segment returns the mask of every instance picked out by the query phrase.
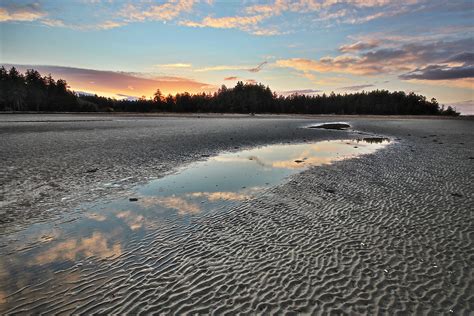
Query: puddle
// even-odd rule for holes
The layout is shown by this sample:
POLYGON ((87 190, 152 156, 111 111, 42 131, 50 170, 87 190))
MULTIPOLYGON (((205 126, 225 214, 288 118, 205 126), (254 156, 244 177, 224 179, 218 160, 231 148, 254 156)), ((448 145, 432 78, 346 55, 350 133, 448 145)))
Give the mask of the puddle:
MULTIPOLYGON (((312 143, 273 145, 231 153, 226 153, 192 164, 176 173, 135 188, 131 194, 118 200, 81 205, 80 218, 63 219, 62 223, 46 223, 36 224, 16 236, 11 236, 8 241, 2 240, 0 263, 0 312, 2 303, 13 303, 8 296, 19 291, 20 295, 28 296, 25 287, 51 280, 61 283, 58 288, 77 281, 78 276, 74 274, 86 266, 93 271, 95 262, 111 260, 120 256, 129 249, 139 240, 145 240, 148 233, 172 228, 179 230, 192 224, 194 216, 208 213, 229 210, 233 204, 250 199, 266 188, 282 183, 284 179, 311 166, 318 166, 349 158, 371 153, 386 146, 390 141, 385 138, 370 137, 366 139, 326 141, 312 143), (60 278, 61 271, 69 271, 60 278)), ((136 263, 142 262, 144 258, 136 258, 136 263)))
POLYGON ((351 127, 349 124, 342 122, 333 122, 329 123, 324 123, 316 125, 309 126, 308 128, 317 129, 324 129, 341 130, 345 130, 351 127))

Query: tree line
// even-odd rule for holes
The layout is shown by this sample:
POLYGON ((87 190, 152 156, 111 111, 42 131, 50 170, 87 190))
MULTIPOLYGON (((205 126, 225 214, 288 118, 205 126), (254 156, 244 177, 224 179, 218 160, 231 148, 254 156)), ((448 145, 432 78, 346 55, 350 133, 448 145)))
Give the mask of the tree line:
POLYGON ((0 72, 0 111, 74 112, 176 112, 180 113, 189 112, 239 113, 324 114, 365 114, 388 115, 460 115, 451 107, 440 106, 434 98, 429 100, 424 96, 413 93, 406 93, 402 91, 375 90, 370 92, 360 92, 348 94, 330 94, 314 95, 294 94, 287 96, 278 95, 269 88, 261 84, 245 84, 240 81, 232 88, 228 88, 224 85, 214 93, 190 94, 186 92, 165 96, 158 89, 152 98, 148 99, 144 97, 134 100, 120 100, 94 95, 88 95, 78 94, 70 90, 65 80, 60 79, 56 81, 50 75, 44 76, 34 69, 29 69, 23 74, 19 73, 14 66, 8 71, 2 66, 0 72))

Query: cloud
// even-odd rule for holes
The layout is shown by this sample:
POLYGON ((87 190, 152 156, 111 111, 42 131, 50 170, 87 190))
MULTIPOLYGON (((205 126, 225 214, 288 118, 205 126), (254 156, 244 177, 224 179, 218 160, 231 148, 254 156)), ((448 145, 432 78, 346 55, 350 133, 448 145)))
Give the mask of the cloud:
POLYGON ((463 52, 458 54, 457 54, 448 59, 447 62, 454 62, 465 63, 474 64, 474 53, 470 52, 463 52))
POLYGON ((338 88, 338 90, 344 90, 355 91, 362 90, 366 88, 372 87, 376 86, 373 84, 365 84, 361 85, 357 85, 349 86, 338 88))
POLYGON ((168 0, 167 2, 159 4, 150 3, 142 4, 135 4, 131 3, 127 4, 120 10, 119 15, 124 18, 128 22, 143 22, 148 20, 157 21, 168 21, 174 19, 184 12, 190 12, 197 0, 168 0))
POLYGON ((299 76, 303 77, 312 81, 314 81, 318 78, 312 73, 307 71, 302 72, 304 73, 299 74, 299 76))
POLYGON ((21 6, 16 5, 12 6, 0 7, 0 22, 9 22, 13 21, 22 22, 29 22, 36 21, 43 25, 51 27, 66 27, 77 30, 106 30, 119 27, 128 24, 123 21, 115 21, 109 20, 94 24, 81 25, 66 23, 63 19, 52 18, 48 16, 48 13, 42 10, 39 4, 35 3, 21 6))
POLYGON ((253 79, 247 79, 244 81, 248 84, 257 84, 257 81, 253 79))
POLYGON ((42 19, 41 22, 43 24, 52 27, 64 27, 66 26, 64 22, 62 20, 56 19, 42 19))
POLYGON ((342 56, 332 57, 328 56, 324 57, 319 60, 315 60, 300 58, 295 58, 279 60, 276 61, 276 65, 280 67, 284 67, 293 68, 305 72, 337 72, 341 73, 364 74, 362 75, 380 73, 380 67, 376 65, 366 66, 361 63, 361 58, 347 55, 340 55, 342 56))
POLYGON ((34 3, 35 4, 22 5, 24 6, 14 5, 10 6, 0 7, 0 22, 21 21, 32 21, 39 20, 46 17, 47 13, 43 12, 38 4, 34 3))
POLYGON ((329 23, 329 25, 336 25, 340 23, 363 23, 386 17, 426 10, 447 10, 451 12, 464 12, 470 8, 468 4, 438 3, 434 4, 427 0, 402 0, 398 1, 378 0, 275 0, 271 3, 249 5, 244 4, 237 13, 224 16, 216 16, 209 14, 201 18, 191 19, 187 18, 191 13, 196 17, 201 11, 194 12, 197 3, 205 3, 212 5, 212 0, 192 0, 132 1, 115 1, 115 3, 124 4, 117 8, 111 5, 112 1, 92 0, 82 0, 91 7, 100 5, 105 15, 100 18, 108 22, 95 22, 79 25, 58 19, 41 20, 46 17, 46 13, 39 10, 39 5, 35 4, 23 6, 12 6, 0 8, 0 21, 38 21, 48 26, 67 27, 79 30, 110 29, 123 26, 133 22, 160 21, 166 22, 171 21, 184 26, 193 27, 206 27, 224 29, 238 29, 259 36, 273 36, 293 32, 286 27, 282 32, 282 24, 275 23, 274 17, 287 13, 291 13, 291 18, 298 14, 295 18, 301 20, 300 23, 291 23, 295 28, 304 25, 303 29, 321 27, 320 22, 329 23))
POLYGON ((105 30, 107 30, 120 27, 126 25, 126 23, 124 22, 110 21, 106 21, 93 26, 93 28, 95 28, 105 30))
POLYGON ((250 66, 238 65, 220 65, 201 68, 194 70, 197 72, 204 72, 217 71, 238 70, 244 70, 255 73, 260 71, 267 62, 266 61, 259 64, 255 67, 250 66))
MULTIPOLYGON (((455 79, 435 80, 413 79, 407 79, 408 81, 412 83, 423 84, 427 84, 432 86, 447 87, 452 87, 466 89, 471 90, 471 91, 467 93, 472 93, 473 90, 474 92, 474 78, 467 78, 463 79, 455 79)), ((421 89, 417 91, 421 92, 421 89)))
POLYGON ((173 21, 180 25, 191 27, 204 27, 224 29, 238 29, 257 36, 273 36, 288 33, 292 31, 287 29, 282 33, 279 24, 272 24, 271 18, 287 12, 303 15, 309 19, 310 25, 317 25, 313 22, 335 20, 339 23, 362 23, 375 19, 409 12, 422 6, 425 0, 386 1, 382 0, 365 1, 353 0, 276 0, 272 3, 245 6, 234 15, 216 16, 209 14, 198 20, 184 19, 183 15, 200 12, 192 12, 198 2, 203 2, 212 5, 212 0, 183 0, 143 1, 130 1, 117 8, 102 0, 83 0, 90 6, 100 5, 105 15, 100 17, 107 22, 90 22, 79 25, 60 19, 46 19, 46 13, 39 10, 39 5, 35 4, 23 6, 11 6, 0 9, 0 21, 38 21, 48 26, 67 27, 78 30, 107 30, 119 27, 135 22, 158 21, 173 21))
POLYGON ((231 81, 236 80, 239 78, 235 76, 230 76, 232 77, 227 77, 223 79, 226 81, 231 81))
POLYGON ((343 45, 339 47, 339 51, 346 53, 351 52, 355 52, 363 50, 372 49, 378 47, 379 43, 376 41, 371 40, 373 41, 367 42, 365 42, 359 41, 355 43, 343 45))
POLYGON ((309 95, 316 94, 320 92, 322 92, 322 90, 312 89, 299 89, 301 90, 297 90, 281 91, 277 93, 285 96, 297 94, 300 95, 309 95))
POLYGON ((455 67, 449 67, 441 65, 430 65, 423 68, 419 68, 410 72, 400 75, 399 78, 403 80, 417 79, 428 80, 450 80, 457 79, 474 78, 474 66, 472 65, 463 66, 455 67))
POLYGON ((7 67, 16 66, 18 70, 23 72, 32 68, 37 70, 43 74, 51 73, 55 79, 61 78, 66 80, 72 89, 105 96, 114 97, 121 95, 126 95, 129 97, 139 97, 143 96, 151 97, 158 87, 164 94, 182 92, 186 91, 192 93, 197 93, 205 91, 214 91, 215 88, 205 83, 182 77, 162 76, 155 76, 136 74, 121 72, 96 70, 79 68, 55 66, 33 65, 4 65, 7 67), (133 87, 133 95, 130 95, 130 87, 133 87))
POLYGON ((239 15, 216 17, 209 15, 205 17, 200 21, 184 20, 179 22, 180 25, 191 27, 197 27, 202 28, 206 27, 210 28, 227 29, 237 29, 259 36, 272 36, 284 34, 275 27, 262 27, 261 23, 275 15, 275 11, 269 6, 261 5, 262 10, 252 10, 249 6, 244 10, 247 15, 239 15), (268 8, 268 10, 264 10, 263 8, 268 8))
POLYGON ((174 63, 172 64, 160 64, 154 65, 155 67, 162 68, 191 68, 192 66, 192 64, 188 63, 174 63))
POLYGON ((356 24, 368 22, 376 19, 403 14, 409 12, 423 8, 425 0, 402 0, 398 1, 382 0, 324 0, 320 1, 310 0, 276 0, 271 4, 262 4, 252 5, 245 8, 245 12, 250 15, 262 15, 267 18, 280 15, 287 12, 311 15, 314 21, 327 21, 334 20, 340 23, 345 23, 356 24))
POLYGON ((206 27, 228 29, 235 28, 240 29, 246 31, 251 31, 250 27, 256 25, 265 19, 268 16, 262 15, 255 15, 251 16, 237 16, 217 17, 217 18, 209 16, 205 17, 202 21, 198 22, 191 21, 187 20, 179 22, 180 25, 191 27, 206 27))
POLYGON ((351 45, 342 46, 344 51, 350 51, 355 53, 333 56, 326 56, 317 60, 301 58, 282 59, 275 62, 276 66, 292 68, 306 73, 317 72, 325 73, 329 72, 360 75, 402 74, 400 79, 428 79, 435 80, 434 78, 446 79, 469 78, 472 73, 472 64, 473 54, 469 52, 474 43, 472 38, 461 38, 453 41, 441 40, 421 43, 417 41, 413 42, 402 41, 400 44, 392 40, 386 45, 381 46, 381 41, 375 39, 372 43, 376 48, 368 50, 362 49, 370 46, 359 42, 351 45))
MULTIPOLYGON (((334 10, 341 9, 342 6, 348 6, 356 9, 379 8, 393 4, 393 2, 389 0, 325 0, 321 1, 307 0, 275 0, 273 4, 266 4, 262 5, 260 4, 249 6, 244 10, 249 14, 258 14, 279 15, 286 11, 301 13, 309 13, 320 12, 324 9, 328 9, 333 8, 334 10)), ((393 8, 397 6, 401 7, 415 4, 421 1, 407 0, 401 0, 396 2, 396 4, 391 6, 393 8)))
POLYGON ((259 36, 273 36, 278 35, 285 34, 285 33, 275 29, 256 28, 251 31, 251 34, 259 36))
POLYGON ((219 65, 215 66, 212 66, 200 68, 195 70, 197 72, 202 72, 217 71, 236 70, 248 70, 249 68, 249 66, 229 65, 219 65))
POLYGON ((139 99, 138 97, 125 94, 117 93, 116 95, 121 98, 126 99, 130 101, 135 101, 139 99))
POLYGON ((253 72, 255 73, 260 71, 263 67, 265 65, 269 62, 265 61, 261 63, 260 64, 253 68, 248 69, 249 72, 253 72))
POLYGON ((406 51, 406 55, 411 57, 411 67, 407 67, 407 71, 399 75, 399 79, 404 80, 417 81, 424 83, 474 89, 474 53, 471 52, 474 44, 474 40, 471 37, 467 38, 462 38, 452 41, 436 41, 429 43, 420 44, 414 43, 409 43, 402 46, 402 49, 406 51))

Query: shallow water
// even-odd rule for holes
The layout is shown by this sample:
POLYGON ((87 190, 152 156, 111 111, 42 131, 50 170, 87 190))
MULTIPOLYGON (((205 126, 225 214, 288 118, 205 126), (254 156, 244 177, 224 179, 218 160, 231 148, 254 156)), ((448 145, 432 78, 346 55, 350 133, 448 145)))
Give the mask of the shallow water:
POLYGON ((341 130, 345 130, 351 127, 348 123, 342 122, 332 122, 330 123, 325 123, 314 125, 307 126, 310 128, 319 129, 324 129, 341 130))
MULTIPOLYGON (((318 166, 371 153, 386 146, 390 140, 383 138, 366 138, 368 139, 326 141, 311 143, 273 145, 235 152, 221 154, 192 164, 173 174, 137 187, 127 196, 121 199, 86 204, 81 206, 79 214, 59 223, 42 223, 33 225, 28 229, 10 238, 8 242, 2 241, 0 264, 0 312, 21 304, 15 297, 23 295, 25 302, 32 303, 37 295, 56 294, 68 284, 80 281, 83 271, 93 270, 96 262, 116 259, 132 248, 136 241, 146 239, 147 234, 153 231, 172 229, 178 232, 185 227, 194 224, 194 217, 212 212, 224 212, 230 209, 232 205, 252 198, 267 188, 280 184, 286 178, 311 166, 318 166), (58 279, 61 274, 61 282, 53 282, 56 286, 50 286, 51 280, 58 279), (60 272, 68 270, 66 277, 60 272), (42 283, 49 284, 43 288, 42 283)), ((146 258, 136 258, 136 264, 140 264, 146 258)))

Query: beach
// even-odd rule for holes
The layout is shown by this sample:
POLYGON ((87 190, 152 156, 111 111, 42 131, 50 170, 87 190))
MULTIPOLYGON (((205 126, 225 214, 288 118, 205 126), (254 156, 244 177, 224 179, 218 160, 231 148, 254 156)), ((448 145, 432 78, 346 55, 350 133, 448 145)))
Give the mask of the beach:
POLYGON ((1 171, 0 254, 0 312, 17 313, 178 313, 284 313, 288 312, 354 314, 404 313, 419 314, 468 314, 474 312, 473 178, 474 150, 474 120, 466 119, 337 116, 211 115, 172 116, 7 114, 0 116, 1 171), (231 204, 202 213, 188 206, 186 216, 177 212, 154 222, 126 207, 128 199, 136 196, 136 188, 154 180, 178 174, 197 162, 204 162, 223 152, 231 153, 267 145, 358 139, 375 136, 390 139, 390 144, 372 153, 309 167, 242 199, 234 199, 231 204), (128 225, 127 239, 117 239, 125 233, 108 224, 106 235, 98 229, 78 234, 84 227, 76 224, 88 213, 99 226, 109 201, 125 199, 115 217, 128 225), (311 129, 306 127, 325 122, 345 122, 351 126, 346 130, 311 129))

